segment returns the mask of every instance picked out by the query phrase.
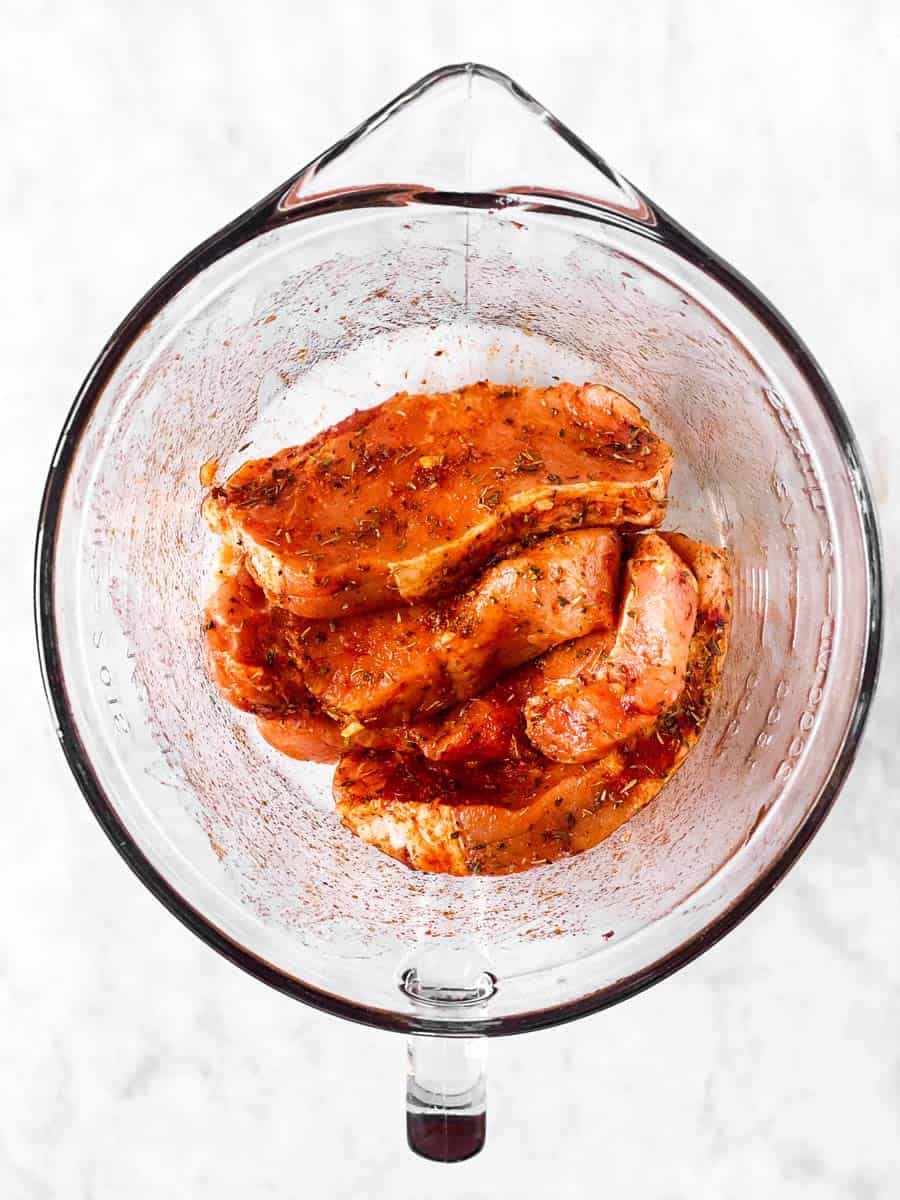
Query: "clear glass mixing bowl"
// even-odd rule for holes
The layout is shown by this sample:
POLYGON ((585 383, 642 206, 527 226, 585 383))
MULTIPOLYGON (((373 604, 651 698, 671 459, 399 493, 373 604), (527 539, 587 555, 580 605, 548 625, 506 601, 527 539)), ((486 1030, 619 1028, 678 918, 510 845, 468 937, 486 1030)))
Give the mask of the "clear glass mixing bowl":
POLYGON ((50 471, 40 523, 37 563, 38 628, 46 685, 64 750, 86 798, 122 856, 171 911, 229 959, 283 992, 344 1017, 411 1034, 410 1137, 419 1150, 446 1158, 473 1152, 484 1135, 480 1035, 527 1031, 586 1014, 627 997, 684 964, 738 923, 786 872, 823 819, 849 769, 875 683, 880 640, 879 553, 871 500, 848 423, 826 380, 791 328, 745 280, 678 226, 503 74, 468 64, 432 73, 181 262, 141 301, 105 347, 71 410, 50 471), (720 694, 701 742, 655 802, 604 844, 583 855, 506 878, 455 878, 414 873, 345 832, 331 809, 328 768, 292 762, 266 747, 250 721, 218 699, 205 673, 199 608, 212 550, 200 513, 199 465, 218 454, 224 472, 403 389, 440 390, 484 377, 511 383, 598 379, 634 398, 677 453, 667 525, 731 548, 735 587, 734 634, 720 694))

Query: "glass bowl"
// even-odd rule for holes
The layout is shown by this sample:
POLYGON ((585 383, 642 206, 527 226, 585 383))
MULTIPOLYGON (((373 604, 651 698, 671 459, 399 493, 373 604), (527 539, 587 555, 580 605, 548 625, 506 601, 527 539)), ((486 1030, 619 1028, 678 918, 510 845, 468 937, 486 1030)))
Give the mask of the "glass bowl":
POLYGON ((835 395, 796 333, 761 295, 500 72, 470 63, 433 72, 184 259, 143 298, 106 345, 72 406, 47 480, 36 551, 38 633, 46 687, 66 757, 92 809, 120 853, 169 910, 230 960, 280 990, 337 1015, 410 1034, 410 1136, 415 1148, 434 1157, 464 1157, 484 1140, 481 1036, 529 1031, 599 1010, 659 980, 717 941, 766 895, 803 850, 836 797, 856 750, 878 670, 881 613, 879 551, 872 503, 854 439, 835 395), (293 762, 269 749, 248 719, 222 703, 206 677, 200 612, 213 546, 200 516, 199 465, 217 454, 223 473, 402 390, 440 390, 478 379, 545 385, 556 379, 600 380, 634 399, 676 452, 667 525, 731 549, 735 590, 733 638, 718 699, 700 743, 657 800, 605 843, 582 855, 502 879, 419 875, 357 840, 337 822, 330 799, 330 768, 293 762))

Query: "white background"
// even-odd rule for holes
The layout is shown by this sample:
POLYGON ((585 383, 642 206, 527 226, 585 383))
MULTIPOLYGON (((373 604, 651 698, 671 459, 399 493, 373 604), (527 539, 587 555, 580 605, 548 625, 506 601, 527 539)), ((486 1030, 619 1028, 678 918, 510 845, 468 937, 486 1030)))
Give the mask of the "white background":
POLYGON ((633 1197, 639 1200, 877 1200, 900 1195, 900 820, 900 656, 896 631, 900 521, 897 381, 900 310, 900 13, 895 3, 606 3, 370 2, 14 3, 0 3, 0 401, 7 416, 0 458, 3 571, 0 611, 5 683, 0 691, 0 1194, 1 1200, 302 1197, 633 1197), (243 976, 180 927, 132 877, 100 833, 61 761, 40 694, 30 615, 31 547, 40 489, 59 427, 79 383, 109 332, 145 289, 183 253, 428 69, 470 57, 507 70, 664 206, 752 278, 796 324, 842 395, 869 465, 887 549, 889 633, 880 693, 851 782, 815 843, 775 895, 727 940, 678 976, 620 1008, 555 1031, 491 1043, 489 1147, 481 1157, 458 1167, 433 1167, 409 1156, 402 1135, 403 1040, 323 1017, 243 976))

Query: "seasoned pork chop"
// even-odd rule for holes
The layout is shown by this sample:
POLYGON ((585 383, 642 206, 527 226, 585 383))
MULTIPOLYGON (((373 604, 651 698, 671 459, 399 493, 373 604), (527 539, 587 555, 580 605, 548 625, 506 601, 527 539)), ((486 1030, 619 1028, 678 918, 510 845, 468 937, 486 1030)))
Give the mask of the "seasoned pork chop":
POLYGON ((587 762, 601 758, 611 747, 652 725, 662 711, 673 704, 682 690, 696 614, 697 584, 691 571, 666 540, 654 533, 640 538, 626 566, 622 609, 615 641, 609 652, 590 656, 570 678, 556 678, 528 699, 525 707, 527 734, 534 746, 546 756, 561 762, 587 762))
POLYGON ((227 700, 236 706, 265 717, 295 715, 294 722, 263 733, 273 744, 306 738, 322 728, 320 718, 326 712, 348 726, 347 735, 365 724, 396 724, 457 703, 479 692, 505 671, 540 654, 550 646, 596 629, 611 629, 616 619, 622 540, 614 531, 590 529, 551 536, 488 569, 460 596, 336 621, 309 621, 271 603, 240 559, 232 559, 206 608, 205 629, 212 676, 227 700), (313 695, 322 711, 309 703, 313 695))
POLYGON ((293 652, 303 661, 306 684, 327 713, 349 723, 391 725, 439 710, 479 693, 502 673, 541 654, 551 646, 616 623, 621 543, 617 533, 596 528, 550 536, 485 571, 468 589, 456 597, 330 622, 307 622, 293 652))
POLYGON ((237 708, 254 713, 282 713, 298 706, 309 706, 310 695, 304 681, 301 665, 290 654, 282 654, 285 627, 293 618, 270 605, 265 594, 247 570, 240 556, 226 553, 221 555, 217 577, 219 582, 205 605, 204 627, 210 675, 225 699, 237 708))
MULTIPOLYGON (((477 696, 436 715, 397 727, 361 727, 346 724, 344 748, 393 749, 416 753, 436 762, 474 765, 487 761, 521 758, 528 741, 524 716, 529 707, 560 686, 567 695, 575 680, 597 675, 601 667, 621 659, 629 642, 606 628, 554 647, 538 658, 501 676, 491 687, 477 696)), ((626 598, 620 626, 628 632, 636 625, 641 629, 659 618, 660 596, 671 583, 669 575, 658 570, 660 558, 677 566, 679 577, 685 574, 684 564, 664 544, 655 546, 648 534, 638 542, 635 557, 626 567, 626 598)), ((304 751, 326 717, 304 709, 276 723, 267 721, 265 735, 277 748, 294 757, 308 757, 304 751)), ((664 658, 681 657, 679 648, 672 648, 659 658, 660 671, 639 676, 636 689, 648 704, 665 694, 670 704, 683 684, 683 673, 676 680, 664 658)), ((635 707, 623 720, 619 705, 617 727, 611 721, 600 751, 591 756, 600 757, 615 743, 632 736, 640 726, 653 723, 661 708, 651 715, 635 707)), ((677 586, 693 595, 695 584, 692 576, 677 586)), ((694 624, 692 608, 689 633, 684 634, 684 660, 694 624)))
POLYGON ((365 730, 350 740, 350 745, 371 748, 416 748, 421 755, 435 762, 465 764, 471 766, 485 762, 526 757, 528 747, 524 713, 527 700, 553 680, 571 677, 587 659, 609 652, 614 640, 614 631, 605 628, 553 648, 539 658, 504 675, 487 691, 429 720, 419 721, 396 733, 391 740, 378 741, 377 734, 395 731, 365 730))
MULTIPOLYGON (((612 647, 615 632, 605 629, 553 648, 537 659, 502 676, 485 692, 438 714, 397 726, 373 726, 345 725, 343 736, 340 725, 326 716, 317 706, 304 707, 278 718, 260 718, 258 724, 263 735, 275 748, 296 759, 316 757, 307 752, 312 746, 321 757, 323 744, 330 748, 393 749, 418 754, 434 762, 464 764, 474 768, 482 763, 521 758, 526 743, 524 702, 550 679, 569 677, 588 656, 612 647)), ((329 761, 318 756, 315 761, 329 761)))
POLYGON ((507 874, 582 851, 600 842, 652 800, 682 762, 702 731, 718 683, 727 646, 731 615, 730 582, 724 553, 679 535, 666 535, 667 542, 688 565, 697 580, 697 614, 689 649, 684 685, 674 705, 663 712, 653 724, 592 763, 554 763, 526 745, 518 762, 483 765, 477 772, 435 764, 406 754, 353 751, 342 756, 335 775, 334 792, 338 810, 346 826, 383 851, 420 870, 457 874, 507 874))
POLYGON ((239 709, 258 714, 259 727, 267 741, 295 757, 318 762, 335 762, 346 745, 338 725, 324 714, 303 681, 302 671, 296 662, 272 648, 283 646, 283 621, 295 619, 273 608, 240 559, 228 554, 222 556, 217 574, 219 582, 207 602, 203 619, 210 676, 225 699, 239 709))
POLYGON ((670 448, 652 433, 637 408, 622 396, 600 385, 518 388, 479 383, 448 394, 397 395, 375 408, 359 412, 310 443, 244 465, 222 486, 212 487, 203 507, 210 526, 244 551, 251 572, 276 602, 305 617, 334 618, 450 593, 505 547, 527 536, 583 526, 653 526, 663 519, 672 458, 670 448))

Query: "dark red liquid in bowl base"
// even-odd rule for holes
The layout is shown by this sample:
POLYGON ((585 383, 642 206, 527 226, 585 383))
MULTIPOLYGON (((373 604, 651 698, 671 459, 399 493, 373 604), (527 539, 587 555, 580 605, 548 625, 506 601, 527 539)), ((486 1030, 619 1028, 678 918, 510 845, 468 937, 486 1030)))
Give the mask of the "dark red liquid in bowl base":
POLYGON ((486 1136, 486 1114, 468 1115, 424 1115, 407 1113, 407 1138, 409 1147, 417 1154, 429 1160, 443 1162, 458 1162, 472 1157, 483 1148, 486 1136))

